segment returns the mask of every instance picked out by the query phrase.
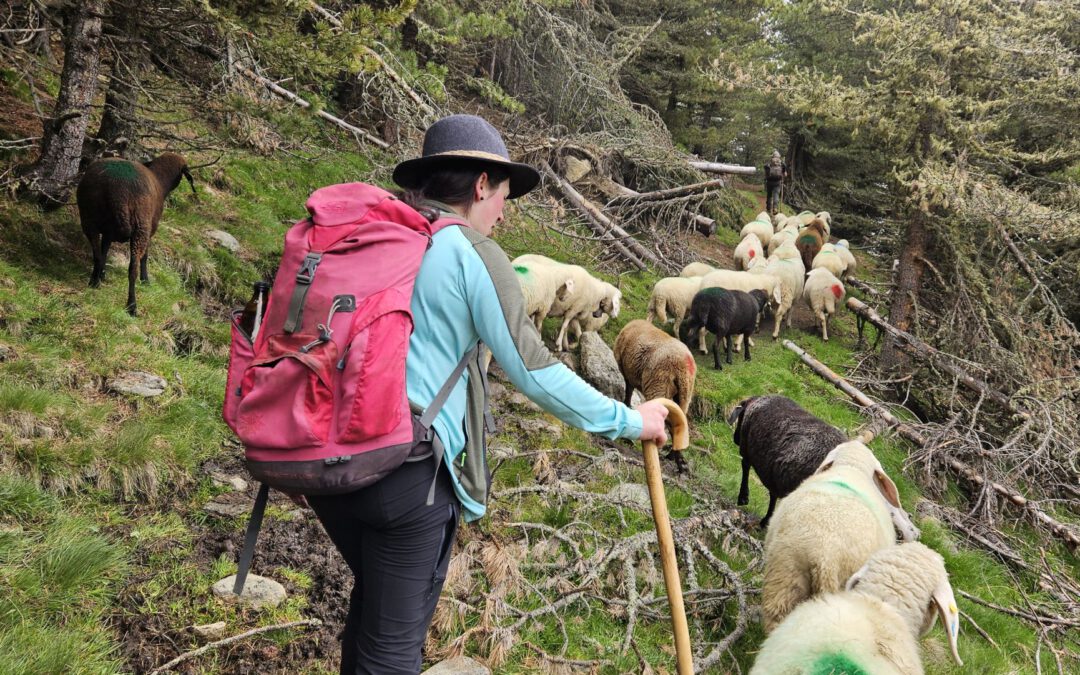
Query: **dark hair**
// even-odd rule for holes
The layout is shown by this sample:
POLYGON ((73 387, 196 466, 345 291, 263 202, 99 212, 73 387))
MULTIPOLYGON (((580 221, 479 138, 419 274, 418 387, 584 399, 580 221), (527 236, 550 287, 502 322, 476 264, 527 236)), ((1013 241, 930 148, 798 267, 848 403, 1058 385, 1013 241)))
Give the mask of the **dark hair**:
POLYGON ((510 179, 509 171, 498 165, 486 162, 475 162, 455 158, 454 163, 435 167, 423 179, 422 184, 418 187, 405 190, 399 195, 402 200, 433 222, 439 215, 428 202, 432 200, 467 209, 475 202, 474 187, 481 174, 487 173, 489 182, 495 187, 510 179))

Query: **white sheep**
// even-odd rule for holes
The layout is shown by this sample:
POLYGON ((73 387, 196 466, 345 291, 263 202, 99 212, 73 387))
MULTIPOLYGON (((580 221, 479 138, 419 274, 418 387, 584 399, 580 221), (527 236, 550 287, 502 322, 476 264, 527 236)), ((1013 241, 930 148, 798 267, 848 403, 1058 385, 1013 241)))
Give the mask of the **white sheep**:
POLYGON ((715 271, 717 268, 702 262, 692 262, 684 267, 680 274, 681 277, 702 277, 713 271, 715 271))
POLYGON ((890 546, 878 551, 846 582, 844 591, 825 595, 800 605, 769 636, 762 645, 750 675, 774 675, 780 673, 872 673, 876 675, 923 675, 917 639, 928 632, 939 615, 947 636, 953 657, 958 665, 964 665, 958 653, 959 612, 941 555, 922 544, 914 542, 890 546))
POLYGON ((780 280, 775 277, 767 274, 728 270, 717 270, 702 278, 701 289, 716 287, 747 292, 757 289, 765 291, 769 297, 770 303, 774 308, 779 307, 781 300, 780 280))
POLYGON ((782 320, 787 316, 789 329, 792 319, 792 308, 797 299, 802 296, 805 276, 805 269, 798 250, 789 242, 776 249, 773 256, 769 258, 768 264, 763 268, 756 267, 751 270, 751 274, 762 274, 774 276, 780 281, 781 291, 781 300, 774 312, 774 322, 773 339, 778 338, 782 320))
POLYGON ((835 276, 842 277, 846 269, 847 265, 845 259, 837 252, 836 245, 829 243, 824 243, 822 248, 813 259, 811 265, 811 269, 824 268, 828 270, 835 276))
POLYGON ((767 217, 763 220, 757 220, 751 221, 745 224, 740 233, 740 239, 745 238, 748 234, 753 233, 757 235, 763 247, 767 247, 773 235, 773 227, 771 221, 767 217))
POLYGON ((789 217, 779 212, 773 216, 772 221, 774 228, 774 232, 779 232, 783 228, 787 221, 789 217))
POLYGON ((661 279, 654 285, 648 307, 646 320, 651 323, 657 318, 662 325, 667 323, 669 313, 674 322, 674 335, 678 337, 680 326, 690 307, 694 296, 700 289, 704 277, 699 276, 691 277, 669 277, 661 279))
POLYGON ((816 214, 808 210, 804 210, 799 213, 796 217, 799 221, 800 225, 804 226, 816 217, 816 214))
POLYGON ((556 341, 556 348, 565 351, 570 348, 568 330, 570 323, 575 319, 583 320, 588 316, 599 317, 605 313, 612 317, 617 317, 620 309, 621 299, 621 291, 611 284, 597 279, 581 266, 565 264, 537 254, 526 254, 514 259, 513 264, 527 266, 544 265, 559 270, 572 278, 574 287, 572 292, 566 293, 562 299, 556 298, 547 316, 563 317, 556 341))
POLYGON ((816 214, 816 217, 821 219, 825 225, 826 234, 831 236, 831 214, 826 211, 821 211, 816 214))
POLYGON ((736 247, 733 254, 733 258, 737 269, 746 270, 759 261, 764 257, 764 251, 761 240, 755 233, 751 232, 744 237, 736 247))
POLYGON ((843 277, 854 274, 857 268, 857 263, 855 258, 846 239, 841 239, 835 244, 837 254, 845 261, 846 265, 845 271, 843 277))
POLYGON ((769 243, 766 252, 767 256, 770 257, 774 254, 775 250, 785 243, 790 242, 794 243, 796 239, 798 231, 797 227, 786 226, 774 234, 769 243))
POLYGON ((901 507, 896 487, 869 448, 857 440, 839 444, 828 454, 818 470, 778 504, 766 535, 764 578, 762 592, 762 615, 765 628, 769 633, 801 602, 821 594, 841 590, 845 581, 866 562, 873 552, 895 543, 894 525, 907 542, 917 539, 919 533, 901 507))
POLYGON ((542 324, 556 302, 565 300, 567 295, 573 293, 575 284, 572 276, 563 270, 552 266, 532 263, 534 264, 515 264, 514 268, 521 286, 527 313, 533 321, 538 331, 542 329, 542 324))
POLYGON ((823 340, 828 341, 827 323, 830 316, 835 313, 838 305, 842 303, 845 292, 842 282, 826 268, 821 267, 811 270, 807 276, 804 287, 803 297, 820 324, 823 340))

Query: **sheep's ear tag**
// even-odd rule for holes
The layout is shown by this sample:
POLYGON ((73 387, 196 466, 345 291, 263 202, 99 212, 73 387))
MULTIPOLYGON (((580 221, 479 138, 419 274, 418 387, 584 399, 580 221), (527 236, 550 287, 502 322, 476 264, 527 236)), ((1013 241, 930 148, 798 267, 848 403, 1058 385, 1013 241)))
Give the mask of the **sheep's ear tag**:
POLYGON ((941 580, 932 595, 933 601, 936 605, 948 637, 952 655, 957 664, 962 667, 963 663, 958 653, 957 644, 959 632, 959 612, 951 586, 946 576, 941 580))

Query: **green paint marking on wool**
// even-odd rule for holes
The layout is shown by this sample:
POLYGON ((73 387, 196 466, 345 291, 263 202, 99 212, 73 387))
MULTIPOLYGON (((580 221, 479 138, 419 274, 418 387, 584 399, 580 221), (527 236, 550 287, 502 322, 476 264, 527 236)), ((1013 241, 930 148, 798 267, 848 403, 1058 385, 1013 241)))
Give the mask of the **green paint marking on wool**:
POLYGON ((137 180, 138 174, 132 162, 116 160, 118 161, 109 161, 105 162, 104 170, 105 174, 112 178, 120 180, 132 181, 137 180))
POLYGON ((869 675, 869 673, 848 656, 842 653, 830 653, 822 656, 815 660, 808 671, 808 675, 869 675))
POLYGON ((530 272, 528 268, 523 266, 515 265, 514 268, 515 272, 524 276, 529 276, 530 272))

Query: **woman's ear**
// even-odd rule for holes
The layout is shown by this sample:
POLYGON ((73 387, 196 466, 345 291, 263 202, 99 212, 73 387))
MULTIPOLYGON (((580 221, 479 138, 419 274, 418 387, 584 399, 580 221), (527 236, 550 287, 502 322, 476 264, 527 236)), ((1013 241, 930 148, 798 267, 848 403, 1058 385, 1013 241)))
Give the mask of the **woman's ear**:
POLYGON ((480 201, 485 199, 485 193, 489 183, 489 177, 486 172, 482 172, 479 177, 478 177, 474 186, 474 201, 480 201))

